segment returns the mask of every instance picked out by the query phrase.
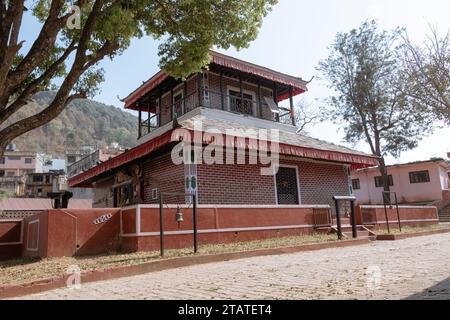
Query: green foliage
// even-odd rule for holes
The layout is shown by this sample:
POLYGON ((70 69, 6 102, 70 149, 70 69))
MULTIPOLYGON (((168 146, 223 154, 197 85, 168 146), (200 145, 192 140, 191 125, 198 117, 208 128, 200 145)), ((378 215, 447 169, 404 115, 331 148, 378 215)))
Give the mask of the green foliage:
MULTIPOLYGON (((124 51, 130 44, 131 38, 140 38, 144 35, 148 35, 163 42, 159 45, 160 67, 176 78, 184 78, 206 66, 211 61, 207 51, 215 45, 225 49, 233 46, 239 49, 247 47, 256 37, 263 20, 278 0, 179 0, 175 1, 161 0, 154 1, 142 0, 104 0, 101 13, 90 38, 88 45, 88 54, 93 55, 106 43, 112 43, 117 44, 117 49, 112 53, 111 57, 124 51)), ((33 14, 42 22, 47 19, 51 0, 35 0, 32 9, 33 14)), ((80 30, 64 28, 59 41, 59 46, 66 47, 73 41, 78 42, 80 38, 80 30)), ((94 88, 104 77, 91 77, 89 81, 84 81, 79 84, 76 89, 83 88, 82 92, 92 94, 96 92, 94 88)), ((95 2, 94 0, 86 0, 81 8, 81 25, 84 26, 95 2)), ((64 6, 67 13, 77 1, 66 1, 64 6)), ((57 76, 64 76, 62 72, 57 76)))
MULTIPOLYGON (((64 155, 65 148, 78 148, 84 145, 94 145, 97 143, 101 146, 105 146, 115 141, 125 148, 130 148, 135 146, 137 141, 137 117, 116 107, 106 105, 87 99, 79 99, 72 102, 58 117, 47 124, 28 133, 14 140, 19 149, 32 151, 49 153, 55 155, 64 155)), ((55 92, 42 92, 34 96, 35 104, 22 109, 17 116, 22 118, 30 115, 45 107, 51 102, 54 97, 55 92)))
POLYGON ((358 29, 354 29, 347 33, 338 33, 331 49, 329 57, 320 62, 318 69, 335 93, 329 101, 328 117, 338 123, 343 124, 345 132, 345 141, 353 143, 362 140, 368 141, 374 155, 382 156, 389 154, 397 156, 403 151, 417 147, 419 141, 433 129, 433 118, 426 112, 426 107, 413 101, 398 89, 408 85, 403 76, 403 65, 396 55, 400 49, 399 36, 402 30, 397 29, 390 32, 379 30, 377 23, 373 21, 366 21, 358 29))

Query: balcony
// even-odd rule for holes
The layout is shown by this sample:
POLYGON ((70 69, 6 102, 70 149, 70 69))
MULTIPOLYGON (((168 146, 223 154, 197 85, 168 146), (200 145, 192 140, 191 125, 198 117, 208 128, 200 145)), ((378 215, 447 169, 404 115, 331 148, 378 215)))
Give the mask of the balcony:
POLYGON ((142 111, 139 112, 139 138, 140 138, 152 132, 160 127, 189 112, 199 107, 223 110, 231 113, 248 116, 275 122, 292 123, 290 109, 279 107, 271 97, 258 97, 242 92, 230 92, 228 93, 211 90, 204 89, 198 90, 174 100, 171 105, 165 108, 159 105, 154 109, 163 111, 164 112, 150 113, 146 120, 142 119, 142 111))

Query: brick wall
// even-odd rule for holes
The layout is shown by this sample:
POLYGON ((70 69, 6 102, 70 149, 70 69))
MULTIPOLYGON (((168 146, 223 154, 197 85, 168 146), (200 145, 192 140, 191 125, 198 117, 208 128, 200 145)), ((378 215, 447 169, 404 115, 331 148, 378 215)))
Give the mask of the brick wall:
POLYGON ((275 195, 274 180, 273 176, 260 176, 260 165, 227 165, 201 165, 197 166, 199 201, 200 204, 257 204, 261 205, 266 204, 275 204, 275 195))
POLYGON ((302 204, 329 204, 332 208, 334 213, 335 204, 332 197, 336 195, 341 196, 345 196, 349 195, 349 181, 343 165, 298 161, 291 161, 279 161, 283 164, 296 164, 299 169, 300 191, 301 194, 302 204))
MULTIPOLYGON (((144 203, 151 204, 158 203, 158 199, 152 199, 152 190, 156 188, 163 192, 176 193, 184 193, 184 165, 174 165, 171 159, 170 153, 151 160, 144 163, 144 203)), ((176 200, 174 199, 168 198, 167 200, 176 200)))
MULTIPOLYGON (((201 165, 197 167, 199 194, 199 203, 204 204, 276 204, 274 176, 261 176, 260 171, 261 165, 247 165, 201 165)), ((328 204, 334 209, 333 196, 338 195, 342 196, 349 195, 349 185, 348 178, 343 165, 330 164, 297 160, 280 160, 281 165, 285 164, 298 167, 301 200, 302 204, 328 204)))
MULTIPOLYGON (((276 205, 275 190, 275 181, 273 175, 267 176, 261 175, 262 164, 250 165, 247 154, 246 164, 238 165, 217 164, 213 165, 197 165, 198 198, 199 204, 236 205, 276 205)), ((289 159, 280 159, 281 165, 297 166, 299 178, 301 204, 317 204, 321 205, 328 204, 334 209, 334 203, 332 199, 334 195, 349 195, 348 179, 343 165, 314 162, 305 160, 289 159)), ((171 155, 169 153, 147 161, 143 164, 144 186, 144 204, 158 204, 158 198, 154 199, 151 191, 155 189, 168 193, 185 193, 184 183, 185 173, 184 165, 174 165, 171 159, 171 155)), ((94 203, 95 207, 112 207, 112 197, 110 200, 112 179, 96 186, 94 203)), ((183 197, 166 197, 167 203, 178 203, 183 202, 183 197)))

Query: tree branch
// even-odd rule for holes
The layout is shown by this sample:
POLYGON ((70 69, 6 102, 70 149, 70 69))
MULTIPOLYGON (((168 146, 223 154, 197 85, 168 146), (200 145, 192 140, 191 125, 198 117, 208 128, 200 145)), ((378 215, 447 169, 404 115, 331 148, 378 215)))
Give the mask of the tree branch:
POLYGON ((3 111, 0 111, 0 124, 7 120, 10 116, 16 112, 22 107, 27 104, 29 100, 38 90, 39 86, 46 81, 50 80, 58 70, 58 69, 65 61, 70 54, 77 48, 74 41, 72 42, 60 58, 55 61, 41 76, 37 78, 33 81, 25 88, 17 99, 9 106, 3 111))
POLYGON ((9 74, 6 83, 6 89, 4 93, 9 94, 14 91, 15 88, 23 82, 34 69, 47 59, 55 47, 57 36, 58 34, 65 24, 69 15, 64 16, 64 18, 59 18, 59 14, 63 8, 64 1, 60 0, 52 0, 49 14, 43 26, 39 35, 33 44, 30 50, 19 64, 16 69, 9 74))

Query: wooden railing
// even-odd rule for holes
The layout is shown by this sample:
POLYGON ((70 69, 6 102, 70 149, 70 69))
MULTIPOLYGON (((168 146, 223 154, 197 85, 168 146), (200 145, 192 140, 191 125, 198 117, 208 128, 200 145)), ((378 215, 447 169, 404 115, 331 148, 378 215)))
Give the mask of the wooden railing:
MULTIPOLYGON (((273 113, 263 97, 251 99, 234 95, 230 95, 225 93, 207 89, 196 90, 170 105, 169 109, 173 118, 182 116, 198 107, 217 109, 239 114, 252 116, 271 121, 280 122, 285 122, 286 117, 290 117, 290 112, 280 108, 280 113, 273 113)), ((155 114, 151 114, 150 118, 140 123, 139 130, 139 138, 146 135, 163 125, 171 121, 170 116, 160 117, 159 113, 155 114)))

